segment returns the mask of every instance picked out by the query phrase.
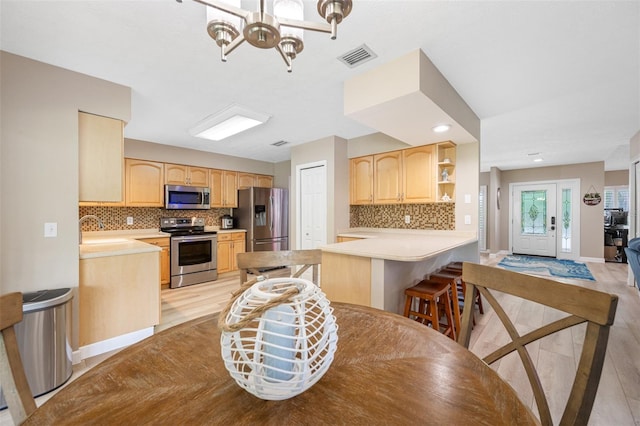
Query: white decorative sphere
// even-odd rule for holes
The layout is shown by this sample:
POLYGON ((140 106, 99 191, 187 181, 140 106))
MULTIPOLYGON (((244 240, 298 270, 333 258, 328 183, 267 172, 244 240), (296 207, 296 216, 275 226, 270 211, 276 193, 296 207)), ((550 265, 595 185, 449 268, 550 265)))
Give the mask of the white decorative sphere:
POLYGON ((298 293, 291 296, 288 301, 268 308, 259 316, 237 331, 221 331, 221 351, 225 366, 234 380, 250 393, 264 400, 284 400, 300 394, 311 387, 325 374, 333 360, 338 338, 336 321, 329 301, 319 287, 307 280, 295 278, 275 278, 256 282, 234 301, 225 319, 228 326, 239 323, 256 308, 263 309, 265 305, 291 288, 297 288, 298 293))

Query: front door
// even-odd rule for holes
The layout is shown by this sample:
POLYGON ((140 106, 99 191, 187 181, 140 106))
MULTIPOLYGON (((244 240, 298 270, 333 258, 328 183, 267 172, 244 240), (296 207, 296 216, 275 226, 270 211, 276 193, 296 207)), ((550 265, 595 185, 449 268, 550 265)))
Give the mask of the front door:
POLYGON ((513 228, 512 251, 516 254, 523 254, 556 257, 556 184, 526 184, 515 186, 513 194, 513 228))

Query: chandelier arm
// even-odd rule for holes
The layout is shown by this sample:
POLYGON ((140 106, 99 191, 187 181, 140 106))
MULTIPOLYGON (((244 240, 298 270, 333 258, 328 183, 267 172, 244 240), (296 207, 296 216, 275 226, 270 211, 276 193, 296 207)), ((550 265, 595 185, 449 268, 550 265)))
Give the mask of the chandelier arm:
POLYGON ((216 9, 221 10, 228 13, 246 20, 246 17, 251 13, 243 9, 235 7, 235 6, 220 2, 216 0, 192 0, 204 5, 212 7, 216 9))
POLYGON ((280 44, 279 44, 275 46, 276 50, 278 51, 285 62, 287 66, 287 70, 290 74, 292 71, 292 62, 290 57, 286 55, 280 44))
POLYGON ((227 45, 225 49, 225 56, 231 53, 240 45, 245 41, 245 36, 241 33, 227 45))
POLYGON ((328 33, 332 33, 331 25, 324 23, 305 21, 296 20, 278 17, 277 19, 281 26, 285 26, 295 28, 319 32, 328 33))

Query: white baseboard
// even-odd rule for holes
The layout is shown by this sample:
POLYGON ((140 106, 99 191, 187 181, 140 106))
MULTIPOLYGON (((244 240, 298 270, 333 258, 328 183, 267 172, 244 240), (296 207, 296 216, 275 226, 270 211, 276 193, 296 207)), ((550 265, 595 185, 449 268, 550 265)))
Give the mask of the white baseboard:
POLYGON ((79 350, 73 352, 72 357, 72 364, 79 364, 82 360, 118 349, 138 342, 154 334, 154 327, 148 327, 148 328, 140 330, 88 345, 79 348, 79 350))
POLYGON ((603 263, 605 263, 605 261, 604 257, 600 258, 584 257, 580 256, 579 261, 584 262, 603 263))

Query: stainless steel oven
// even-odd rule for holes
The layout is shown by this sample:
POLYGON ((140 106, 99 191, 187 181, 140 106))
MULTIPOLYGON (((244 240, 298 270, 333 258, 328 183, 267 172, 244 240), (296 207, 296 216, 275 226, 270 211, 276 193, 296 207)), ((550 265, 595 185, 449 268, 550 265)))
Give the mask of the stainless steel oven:
POLYGON ((170 288, 176 288, 216 280, 217 276, 217 233, 204 231, 204 220, 195 218, 162 218, 161 223, 161 230, 171 234, 170 255, 170 271, 171 277, 170 288))

